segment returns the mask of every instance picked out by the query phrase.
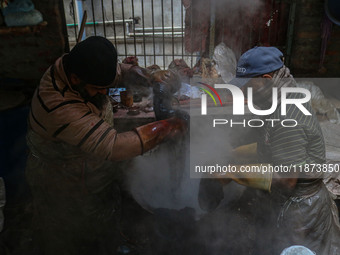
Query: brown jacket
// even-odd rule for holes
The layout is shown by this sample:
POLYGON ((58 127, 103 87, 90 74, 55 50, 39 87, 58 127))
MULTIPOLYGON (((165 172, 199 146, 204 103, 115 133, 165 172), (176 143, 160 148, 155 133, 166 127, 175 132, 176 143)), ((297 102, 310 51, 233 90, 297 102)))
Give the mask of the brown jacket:
POLYGON ((133 156, 141 155, 141 145, 137 135, 134 131, 123 133, 118 135, 116 130, 108 123, 103 120, 104 112, 99 111, 93 104, 84 100, 77 91, 73 90, 64 71, 62 61, 61 56, 46 72, 42 78, 40 84, 36 90, 32 100, 32 104, 29 119, 31 130, 46 140, 64 142, 71 145, 76 146, 86 153, 91 153, 102 159, 113 160, 121 160, 133 156), (137 146, 129 146, 129 142, 134 144, 137 146))

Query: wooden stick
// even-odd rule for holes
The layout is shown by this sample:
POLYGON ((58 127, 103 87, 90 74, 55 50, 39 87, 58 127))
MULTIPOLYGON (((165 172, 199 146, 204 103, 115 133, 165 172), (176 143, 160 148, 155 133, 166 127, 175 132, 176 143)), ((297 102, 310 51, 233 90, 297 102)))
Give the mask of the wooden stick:
POLYGON ((87 18, 87 12, 85 9, 83 16, 80 28, 77 39, 77 45, 81 40, 84 32, 85 26, 85 25, 87 18))

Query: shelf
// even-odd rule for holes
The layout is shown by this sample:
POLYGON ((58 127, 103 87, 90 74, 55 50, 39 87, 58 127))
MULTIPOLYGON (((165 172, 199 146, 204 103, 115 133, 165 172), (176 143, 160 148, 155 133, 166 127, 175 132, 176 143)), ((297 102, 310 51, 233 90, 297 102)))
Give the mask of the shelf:
POLYGON ((40 33, 41 29, 47 26, 48 23, 45 21, 42 22, 36 25, 31 26, 27 26, 13 27, 0 26, 0 35, 16 35, 34 33, 40 33))

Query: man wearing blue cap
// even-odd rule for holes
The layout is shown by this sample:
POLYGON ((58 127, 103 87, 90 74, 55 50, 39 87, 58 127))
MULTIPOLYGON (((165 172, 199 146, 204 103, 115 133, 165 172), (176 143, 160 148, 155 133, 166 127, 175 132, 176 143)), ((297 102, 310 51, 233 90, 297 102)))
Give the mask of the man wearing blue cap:
MULTIPOLYGON (((273 119, 277 120, 290 119, 296 120, 298 124, 293 127, 287 127, 280 125, 280 120, 273 123, 267 122, 261 129, 256 148, 252 152, 248 150, 248 156, 252 158, 251 153, 256 153, 260 163, 268 163, 274 166, 292 166, 298 169, 307 169, 312 164, 325 164, 325 146, 323 137, 316 115, 306 115, 294 104, 288 106, 286 115, 281 115, 280 93, 282 88, 296 87, 296 83, 288 68, 284 65, 282 52, 273 47, 255 47, 244 53, 238 61, 236 76, 230 83, 239 87, 244 91, 248 88, 253 88, 253 103, 264 111, 271 108, 273 101, 272 88, 278 88, 278 108, 268 116, 262 116, 266 119, 273 119)), ((278 227, 274 241, 268 235, 263 239, 273 241, 268 243, 269 247, 275 247, 279 251, 290 245, 303 245, 316 252, 316 254, 331 255, 340 254, 340 228, 337 209, 335 204, 322 181, 322 172, 292 171, 288 173, 276 173, 258 176, 245 173, 230 177, 239 183, 258 188, 263 186, 267 190, 272 190, 271 194, 265 195, 261 201, 272 205, 270 211, 261 214, 267 216, 270 222, 270 214, 275 221, 268 223, 276 226, 276 219, 278 219, 278 227), (248 180, 254 178, 252 182, 248 180)), ((297 99, 303 96, 299 93, 288 93, 287 99, 297 99)), ((310 103, 302 104, 309 112, 313 112, 310 103)), ((241 156, 236 148, 234 158, 241 156)))
POLYGON ((118 181, 120 169, 116 161, 126 160, 145 153, 167 139, 185 135, 187 128, 186 121, 175 117, 151 123, 123 133, 118 133, 113 127, 113 118, 112 107, 107 97, 107 88, 112 87, 116 78, 117 62, 117 52, 112 43, 103 37, 93 36, 77 44, 71 51, 58 59, 45 73, 32 99, 27 140, 30 152, 27 162, 26 174, 33 194, 35 224, 43 254, 113 254, 116 250, 118 231, 118 217, 120 197, 118 181))

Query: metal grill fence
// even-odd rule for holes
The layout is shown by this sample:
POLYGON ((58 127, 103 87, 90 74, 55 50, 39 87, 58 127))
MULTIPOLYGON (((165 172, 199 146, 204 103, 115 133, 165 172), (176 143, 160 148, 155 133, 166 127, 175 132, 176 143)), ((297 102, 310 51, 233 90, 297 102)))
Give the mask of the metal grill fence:
MULTIPOLYGON (((136 56, 139 60, 139 65, 144 67, 155 64, 159 65, 162 68, 167 68, 171 61, 177 58, 181 58, 185 60, 189 66, 193 67, 200 56, 201 52, 188 53, 185 48, 185 20, 186 10, 183 5, 181 0, 81 0, 64 0, 65 14, 70 47, 71 48, 75 45, 82 17, 83 11, 86 10, 87 14, 87 20, 85 28, 84 37, 95 35, 103 36, 112 41, 117 48, 119 60, 129 56, 136 56)), ((287 35, 287 39, 284 45, 276 45, 286 53, 287 60, 289 61, 293 34, 293 27, 295 16, 295 0, 289 0, 290 8, 289 17, 286 17, 287 35)), ((271 7, 271 13, 279 12, 273 8, 279 2, 287 2, 287 0, 262 0, 267 2, 271 7)), ((252 33, 248 38, 256 38, 260 41, 261 31, 256 31, 257 34, 252 33)), ((275 28, 270 28, 269 35, 275 32, 275 28)), ((215 37, 215 34, 210 34, 210 39, 215 37)), ((198 18, 191 15, 191 26, 193 18, 198 18)), ((223 18, 222 26, 224 27, 225 23, 223 18)), ((210 28, 210 33, 216 31, 210 28)), ((210 44, 214 43, 214 40, 210 40, 210 44)), ((211 45, 207 48, 213 49, 211 45)), ((195 35, 191 35, 191 40, 195 35)))

